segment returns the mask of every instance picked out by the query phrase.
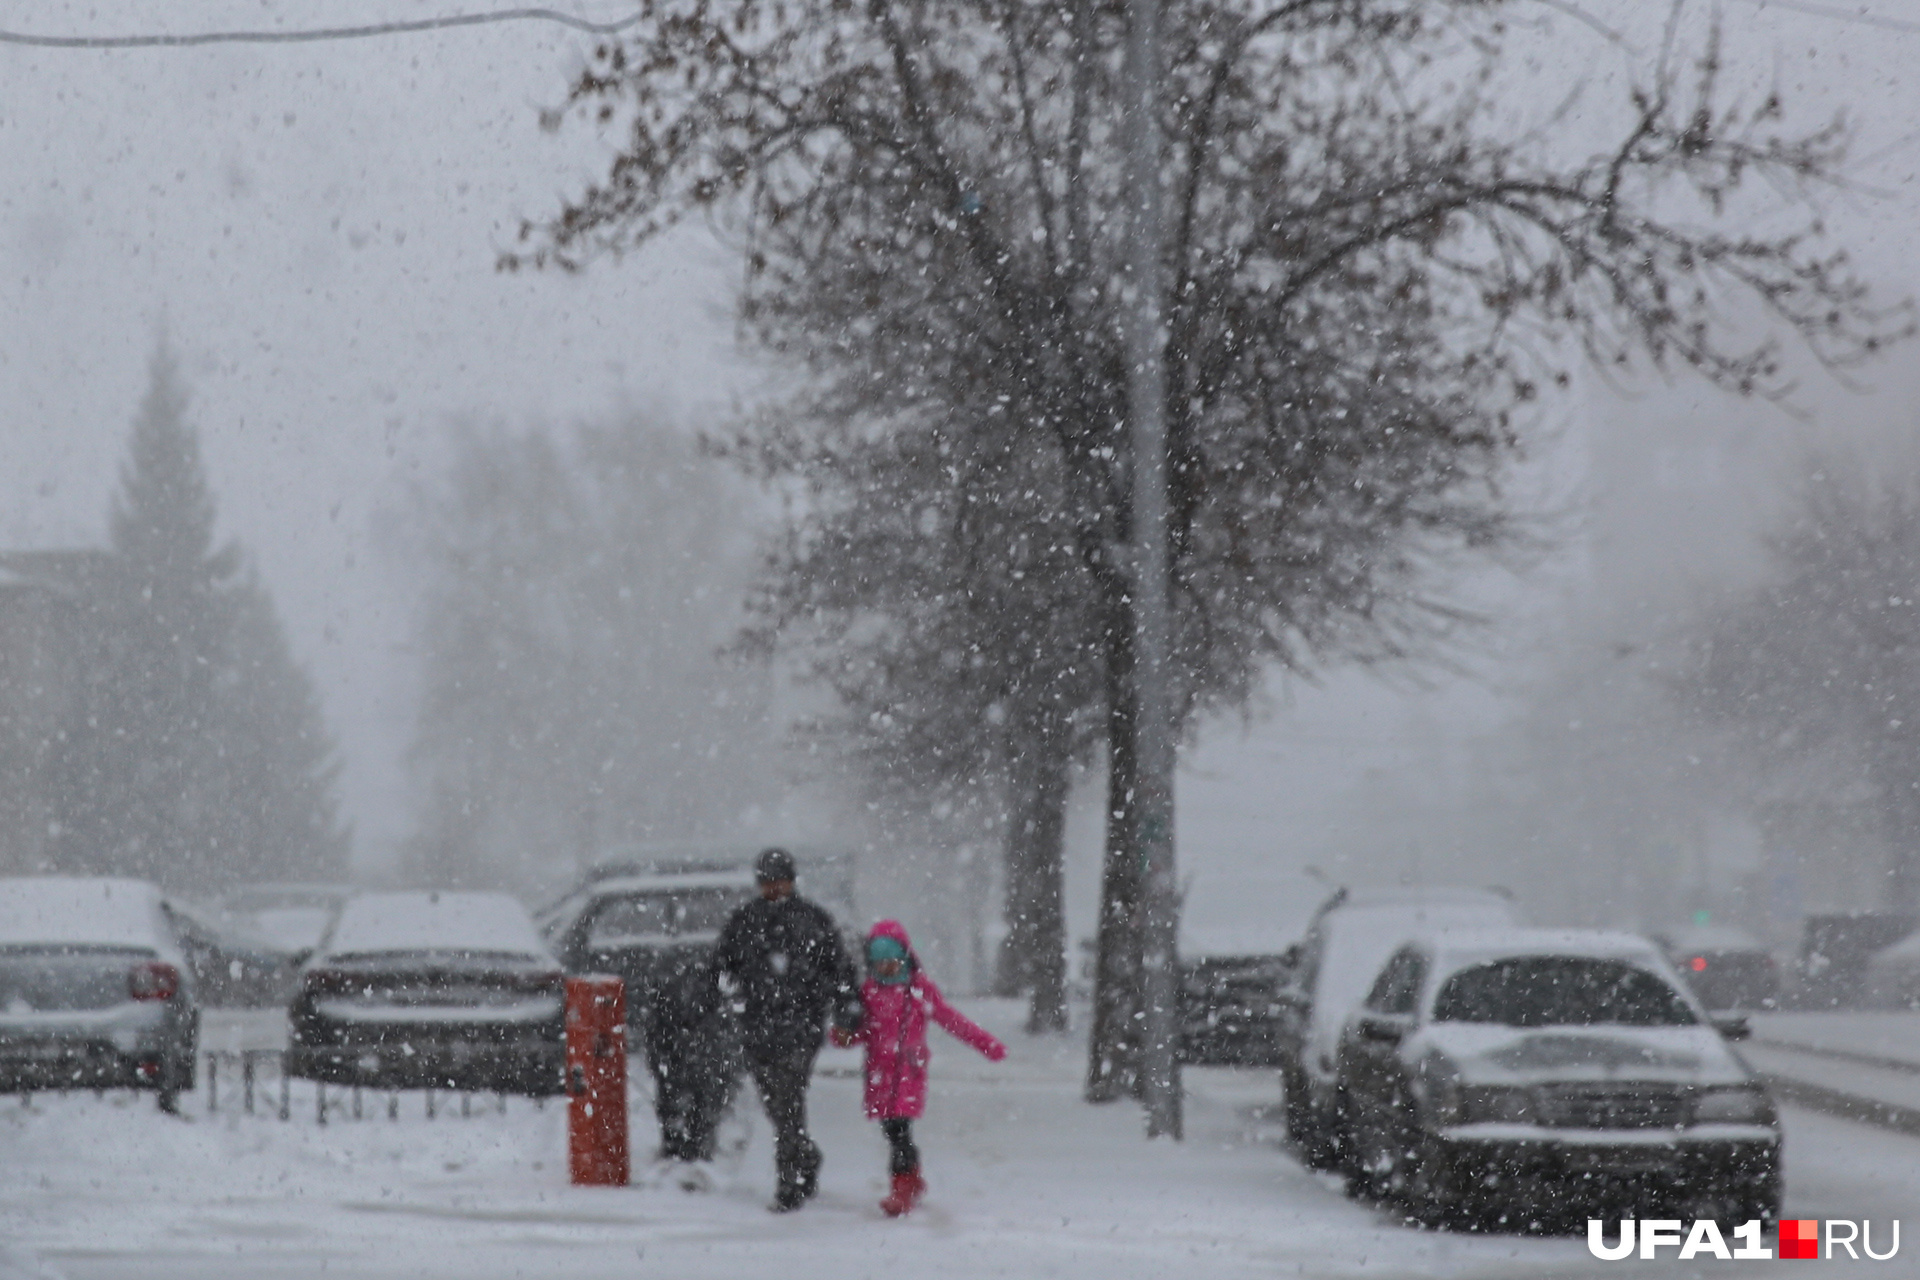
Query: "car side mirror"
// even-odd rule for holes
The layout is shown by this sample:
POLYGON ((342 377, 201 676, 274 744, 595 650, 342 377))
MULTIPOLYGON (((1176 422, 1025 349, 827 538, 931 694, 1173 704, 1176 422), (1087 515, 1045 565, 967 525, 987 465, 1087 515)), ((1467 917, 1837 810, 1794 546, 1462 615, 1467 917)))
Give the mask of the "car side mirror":
POLYGON ((1360 1038, 1369 1042, 1381 1044, 1398 1044, 1411 1028, 1411 1020, 1402 1015, 1371 1014, 1361 1017, 1357 1027, 1360 1038))
POLYGON ((1730 1041, 1742 1041, 1750 1039, 1752 1032, 1748 1017, 1742 1013, 1720 1013, 1710 1015, 1710 1022, 1723 1037, 1730 1041))

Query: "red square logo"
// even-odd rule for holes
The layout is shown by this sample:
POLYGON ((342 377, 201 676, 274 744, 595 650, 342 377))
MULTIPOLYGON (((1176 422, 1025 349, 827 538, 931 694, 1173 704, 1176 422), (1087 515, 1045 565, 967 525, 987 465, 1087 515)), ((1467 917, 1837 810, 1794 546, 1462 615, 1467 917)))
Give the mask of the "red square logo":
POLYGON ((1778 1224, 1778 1258, 1783 1259, 1817 1259, 1819 1243, 1819 1220, 1780 1220, 1778 1224))

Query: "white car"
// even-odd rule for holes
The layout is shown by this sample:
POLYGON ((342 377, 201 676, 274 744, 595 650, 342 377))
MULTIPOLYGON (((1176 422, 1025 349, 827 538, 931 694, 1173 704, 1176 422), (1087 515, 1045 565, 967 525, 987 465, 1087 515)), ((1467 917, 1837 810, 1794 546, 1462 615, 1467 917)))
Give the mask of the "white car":
POLYGON ((1285 1025, 1291 1030, 1280 1052, 1287 1128, 1307 1162, 1314 1167, 1334 1167, 1341 1159, 1346 1137, 1337 1080, 1339 1040, 1347 1021, 1365 997, 1385 961, 1403 943, 1416 935, 1453 929, 1509 926, 1519 923, 1512 900, 1495 891, 1449 887, 1420 887, 1352 893, 1342 888, 1319 909, 1304 939, 1288 992, 1295 1009, 1285 1025))
POLYGON ((1641 937, 1599 930, 1513 930, 1441 933, 1397 948, 1342 1037, 1339 1077, 1348 1125, 1350 1190, 1392 1198, 1423 1218, 1525 1225, 1624 1213, 1739 1222, 1778 1216, 1780 1135, 1774 1104, 1729 1040, 1746 1034, 1739 1014, 1714 1021, 1655 946, 1641 937))
POLYGON ((1908 1010, 1920 1009, 1920 931, 1877 952, 1867 961, 1864 983, 1865 1000, 1871 1007, 1908 1010))
POLYGON ((163 1110, 176 1110, 178 1092, 192 1089, 200 1014, 192 976, 165 901, 155 885, 134 879, 47 876, 0 879, 0 1091, 125 1087, 156 1090, 163 1110))

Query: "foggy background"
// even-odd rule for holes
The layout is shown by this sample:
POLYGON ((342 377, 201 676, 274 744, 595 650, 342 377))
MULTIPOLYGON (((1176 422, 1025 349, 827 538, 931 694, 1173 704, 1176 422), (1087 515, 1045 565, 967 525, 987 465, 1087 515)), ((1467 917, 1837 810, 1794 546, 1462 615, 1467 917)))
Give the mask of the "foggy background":
MULTIPOLYGON (((978 843, 940 849, 940 822, 873 811, 787 733, 809 699, 772 670, 718 660, 775 501, 697 453, 692 438, 780 388, 733 348, 730 259, 697 227, 622 263, 577 275, 494 271, 522 216, 540 217, 604 165, 605 148, 586 129, 541 132, 589 38, 529 22, 333 45, 115 52, 0 50, 0 548, 47 551, 101 545, 128 435, 163 334, 178 356, 220 521, 256 563, 341 753, 340 797, 356 879, 488 882, 538 897, 568 880, 584 850, 617 837, 868 846, 862 907, 924 921, 936 967, 984 971, 975 936, 996 910, 978 843), (509 724, 526 739, 492 743, 506 777, 562 757, 508 807, 423 738, 423 724, 457 737, 509 724), (520 630, 462 651, 462 573, 521 582, 520 630), (511 525, 519 492, 542 483, 566 498, 487 546, 523 557, 476 571, 462 510, 511 525), (561 673, 545 589, 591 600, 592 670, 561 673), (520 713, 559 687, 600 692, 553 724, 520 713), (639 774, 595 781, 614 749, 646 762, 639 774), (640 605, 618 593, 636 574, 648 578, 640 605)), ((1551 540, 1527 561, 1456 585, 1490 622, 1447 666, 1272 681, 1260 712, 1204 726, 1182 762, 1178 843, 1183 877, 1318 874, 1331 881, 1504 883, 1542 920, 1659 929, 1701 910, 1784 940, 1805 911, 1878 905, 1886 852, 1853 763, 1818 759, 1768 773, 1680 709, 1667 681, 1712 610, 1764 579, 1763 531, 1792 518, 1794 487, 1831 456, 1870 485, 1913 475, 1913 355, 1903 348, 1848 387, 1809 369, 1792 412, 1687 382, 1613 384, 1587 371, 1542 407, 1516 488, 1551 540)), ((1920 86, 1908 74, 1920 36, 1771 5, 1727 4, 1727 61, 1755 97, 1778 85, 1794 121, 1810 127, 1845 108, 1857 125, 1856 189, 1831 194, 1828 227, 1890 298, 1912 293, 1920 86)), ((342 24, 439 13, 407 0, 300 6, 194 0, 163 15, 175 30, 342 24)), ((109 34, 154 29, 150 6, 0 3, 0 29, 109 34)), ((1082 780, 1069 830, 1069 942, 1091 933, 1100 835, 1096 776, 1082 780)), ((1620 92, 1619 62, 1542 33, 1531 68, 1543 109, 1583 70, 1595 101, 1620 92)), ((1642 50, 1657 46, 1665 8, 1623 1, 1586 7, 1642 50)), ((1920 4, 1881 0, 1872 13, 1920 23, 1920 4)), ((626 7, 595 2, 570 11, 611 20, 626 7)), ((1703 6, 1682 19, 1696 39, 1712 17, 1703 6)))

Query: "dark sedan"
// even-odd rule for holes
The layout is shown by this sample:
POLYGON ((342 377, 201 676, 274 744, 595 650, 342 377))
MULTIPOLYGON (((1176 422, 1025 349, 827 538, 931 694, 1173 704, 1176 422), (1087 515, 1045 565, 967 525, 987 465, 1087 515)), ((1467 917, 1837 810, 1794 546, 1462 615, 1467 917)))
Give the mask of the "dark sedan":
POLYGON ((548 1095, 564 1091, 564 975, 518 902, 502 893, 444 892, 366 893, 349 901, 301 976, 301 987, 291 1007, 291 1074, 330 1083, 387 1088, 425 1087, 548 1095))

